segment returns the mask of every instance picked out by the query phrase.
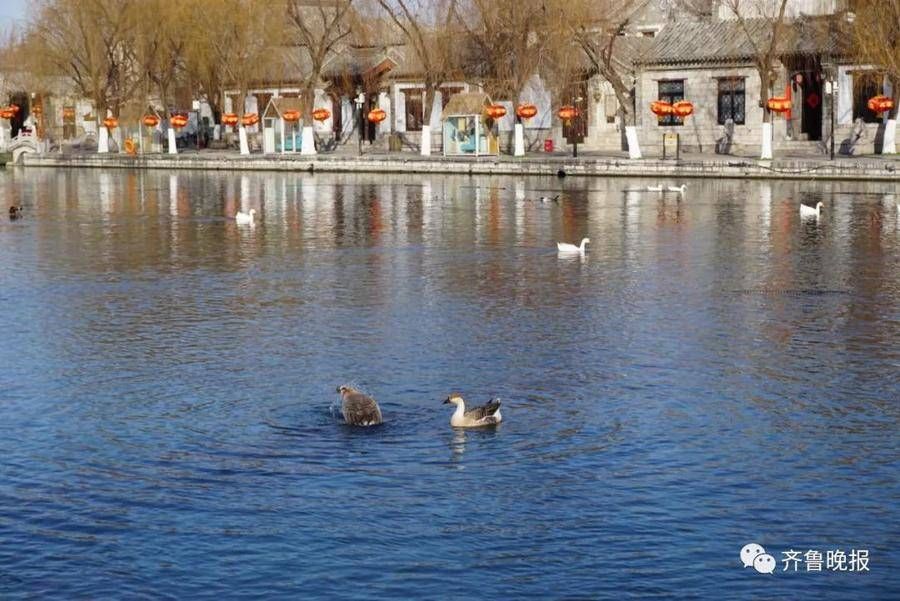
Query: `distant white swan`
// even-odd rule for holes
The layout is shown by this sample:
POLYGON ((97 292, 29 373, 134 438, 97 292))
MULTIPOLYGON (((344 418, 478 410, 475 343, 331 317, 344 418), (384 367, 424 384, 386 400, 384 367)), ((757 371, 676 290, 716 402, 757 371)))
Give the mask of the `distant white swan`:
POLYGON ((235 220, 237 224, 242 225, 254 225, 254 221, 256 210, 251 208, 248 214, 241 211, 238 211, 235 216, 235 220))
POLYGON ((465 428, 491 426, 499 424, 502 420, 500 409, 500 399, 493 399, 483 406, 473 408, 467 411, 465 405, 464 399, 458 394, 453 393, 443 402, 446 404, 452 404, 456 405, 456 410, 452 415, 450 421, 451 427, 460 428, 465 428))
POLYGON ((823 204, 821 201, 816 204, 815 208, 809 206, 801 203, 800 208, 800 213, 801 217, 814 217, 818 218, 821 214, 823 204))
POLYGON ((584 253, 586 244, 590 243, 589 238, 584 238, 581 242, 580 247, 572 244, 557 242, 558 252, 563 253, 584 253))
POLYGON ((646 190, 650 192, 661 192, 663 191, 663 187, 662 185, 658 185, 656 186, 648 186, 647 185, 646 190))
POLYGON ((681 195, 685 193, 687 186, 686 184, 682 184, 680 187, 670 186, 667 187, 667 191, 677 193, 681 195))

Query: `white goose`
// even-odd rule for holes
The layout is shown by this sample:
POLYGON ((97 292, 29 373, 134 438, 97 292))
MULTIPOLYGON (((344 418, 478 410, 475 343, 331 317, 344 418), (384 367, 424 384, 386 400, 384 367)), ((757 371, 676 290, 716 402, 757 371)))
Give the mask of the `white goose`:
POLYGON ((647 185, 646 190, 650 192, 661 192, 663 191, 663 187, 662 185, 658 185, 656 186, 648 186, 647 185))
POLYGON ((680 187, 670 186, 667 187, 667 191, 677 193, 683 196, 686 190, 687 186, 686 184, 682 184, 680 187))
POLYGON ((541 203, 545 203, 549 202, 558 203, 559 195, 553 196, 555 197, 542 196, 538 199, 541 203))
POLYGON ((816 218, 820 217, 823 206, 823 204, 821 201, 816 204, 815 208, 809 206, 801 203, 800 208, 800 214, 802 218, 816 218))
POLYGON ((238 225, 254 225, 254 221, 256 210, 251 208, 247 214, 241 211, 238 211, 235 216, 235 220, 238 225))
POLYGON ((500 399, 493 399, 483 406, 473 408, 467 411, 465 407, 465 401, 459 394, 453 393, 443 403, 456 405, 456 410, 452 415, 450 421, 451 427, 460 428, 465 428, 491 426, 499 424, 502 420, 500 409, 500 399))
POLYGON ((585 250, 586 244, 590 243, 590 238, 583 238, 581 242, 580 247, 572 244, 557 242, 558 252, 563 253, 577 253, 584 254, 585 250))

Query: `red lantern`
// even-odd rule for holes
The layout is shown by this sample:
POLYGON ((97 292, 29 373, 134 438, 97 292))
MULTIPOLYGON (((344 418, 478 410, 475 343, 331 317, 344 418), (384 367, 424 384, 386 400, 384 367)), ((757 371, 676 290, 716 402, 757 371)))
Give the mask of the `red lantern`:
POLYGON ((685 118, 693 114, 694 110, 694 106, 691 102, 687 101, 679 101, 672 105, 674 114, 680 118, 685 118))
POLYGON ((110 130, 115 129, 118 125, 118 119, 114 117, 107 117, 102 122, 106 128, 110 130))
POLYGON ((375 108, 368 113, 367 118, 369 122, 377 124, 380 123, 386 119, 387 115, 383 109, 379 108, 375 108))
POLYGON ((318 108, 311 113, 314 120, 322 122, 328 119, 331 115, 330 111, 326 109, 322 108, 318 108))
POLYGON ((10 107, 5 107, 0 110, 0 118, 9 120, 13 118, 15 115, 14 111, 10 107))
POLYGON ((867 104, 870 110, 876 113, 888 112, 894 108, 894 101, 886 96, 881 95, 870 98, 867 104))
POLYGON ((505 116, 507 112, 506 108, 502 105, 494 104, 486 108, 487 115, 493 120, 497 120, 505 116))
POLYGON ((283 113, 282 117, 285 121, 291 123, 299 121, 301 115, 300 111, 296 110, 287 110, 283 113))
POLYGON ((252 126, 258 123, 259 119, 258 114, 254 113, 249 113, 242 116, 241 123, 245 126, 252 126))
POLYGON ((222 124, 228 126, 232 126, 237 125, 239 119, 237 114, 232 113, 222 114, 221 120, 222 124))
POLYGON ((159 124, 160 120, 158 116, 154 114, 145 114, 142 118, 142 122, 144 126, 151 128, 155 127, 159 124))
POLYGON ((187 125, 188 121, 188 116, 181 113, 170 115, 169 121, 171 126, 177 129, 179 129, 187 125))
POLYGON ((784 97, 773 97, 768 100, 767 106, 770 111, 777 113, 784 113, 789 112, 792 108, 792 103, 791 99, 784 97))
POLYGON ((516 114, 522 119, 530 119, 536 116, 538 111, 536 106, 532 104, 520 104, 516 110, 516 114))
POLYGON ((570 121, 578 116, 579 112, 577 108, 571 105, 567 105, 560 108, 558 112, 559 118, 564 121, 570 121))
POLYGON ((673 105, 671 103, 663 101, 654 101, 650 103, 650 110, 658 117, 663 117, 675 114, 675 110, 673 105))

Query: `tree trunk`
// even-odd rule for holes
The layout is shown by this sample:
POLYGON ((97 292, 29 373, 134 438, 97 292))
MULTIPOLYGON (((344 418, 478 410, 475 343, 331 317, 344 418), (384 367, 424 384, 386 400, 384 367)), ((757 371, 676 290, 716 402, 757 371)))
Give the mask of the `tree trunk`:
POLYGON ((315 92, 314 83, 308 82, 304 85, 301 93, 302 97, 303 125, 301 136, 301 155, 313 155, 317 154, 315 143, 312 114, 314 110, 315 96, 315 92))
POLYGON ((896 138, 898 110, 900 110, 900 80, 891 78, 892 96, 894 103, 894 108, 888 113, 888 117, 885 123, 885 128, 881 154, 897 154, 896 138))
POLYGON ((760 95, 760 105, 763 110, 763 121, 761 129, 761 146, 760 159, 765 160, 771 160, 773 157, 773 123, 772 113, 768 107, 769 93, 769 85, 766 75, 760 71, 761 88, 760 95))
MULTIPOLYGON (((423 106, 424 108, 424 115, 421 133, 421 139, 420 154, 423 156, 431 156, 431 119, 436 93, 435 84, 426 84, 423 106)), ((477 139, 476 141, 476 149, 477 147, 477 139)))

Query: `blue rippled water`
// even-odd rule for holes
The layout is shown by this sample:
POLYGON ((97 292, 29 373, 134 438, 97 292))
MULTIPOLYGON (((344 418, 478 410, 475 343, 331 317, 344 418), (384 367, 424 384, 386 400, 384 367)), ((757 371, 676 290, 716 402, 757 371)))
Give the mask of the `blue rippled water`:
POLYGON ((895 185, 846 183, 691 181, 683 199, 648 192, 638 180, 158 172, 29 169, 0 173, 0 340, 0 597, 79 599, 352 599, 895 598, 900 594, 900 232, 895 185), (505 422, 495 431, 451 431, 443 398, 454 390, 477 402, 501 396, 505 422), (380 428, 354 431, 337 420, 335 385, 354 382, 380 400, 387 422, 380 428), (782 571, 782 551, 869 550, 869 571, 782 571), (779 561, 772 576, 742 567, 738 551, 749 542, 759 543, 779 561), (592 238, 585 260, 558 257, 554 243, 592 238), (242 229, 226 218, 240 208, 256 208, 260 225, 242 229), (820 221, 801 222, 798 205, 825 203, 820 221), (13 202, 25 205, 25 219, 7 222, 4 208, 13 202), (546 193, 561 194, 559 205, 528 202, 546 193))

